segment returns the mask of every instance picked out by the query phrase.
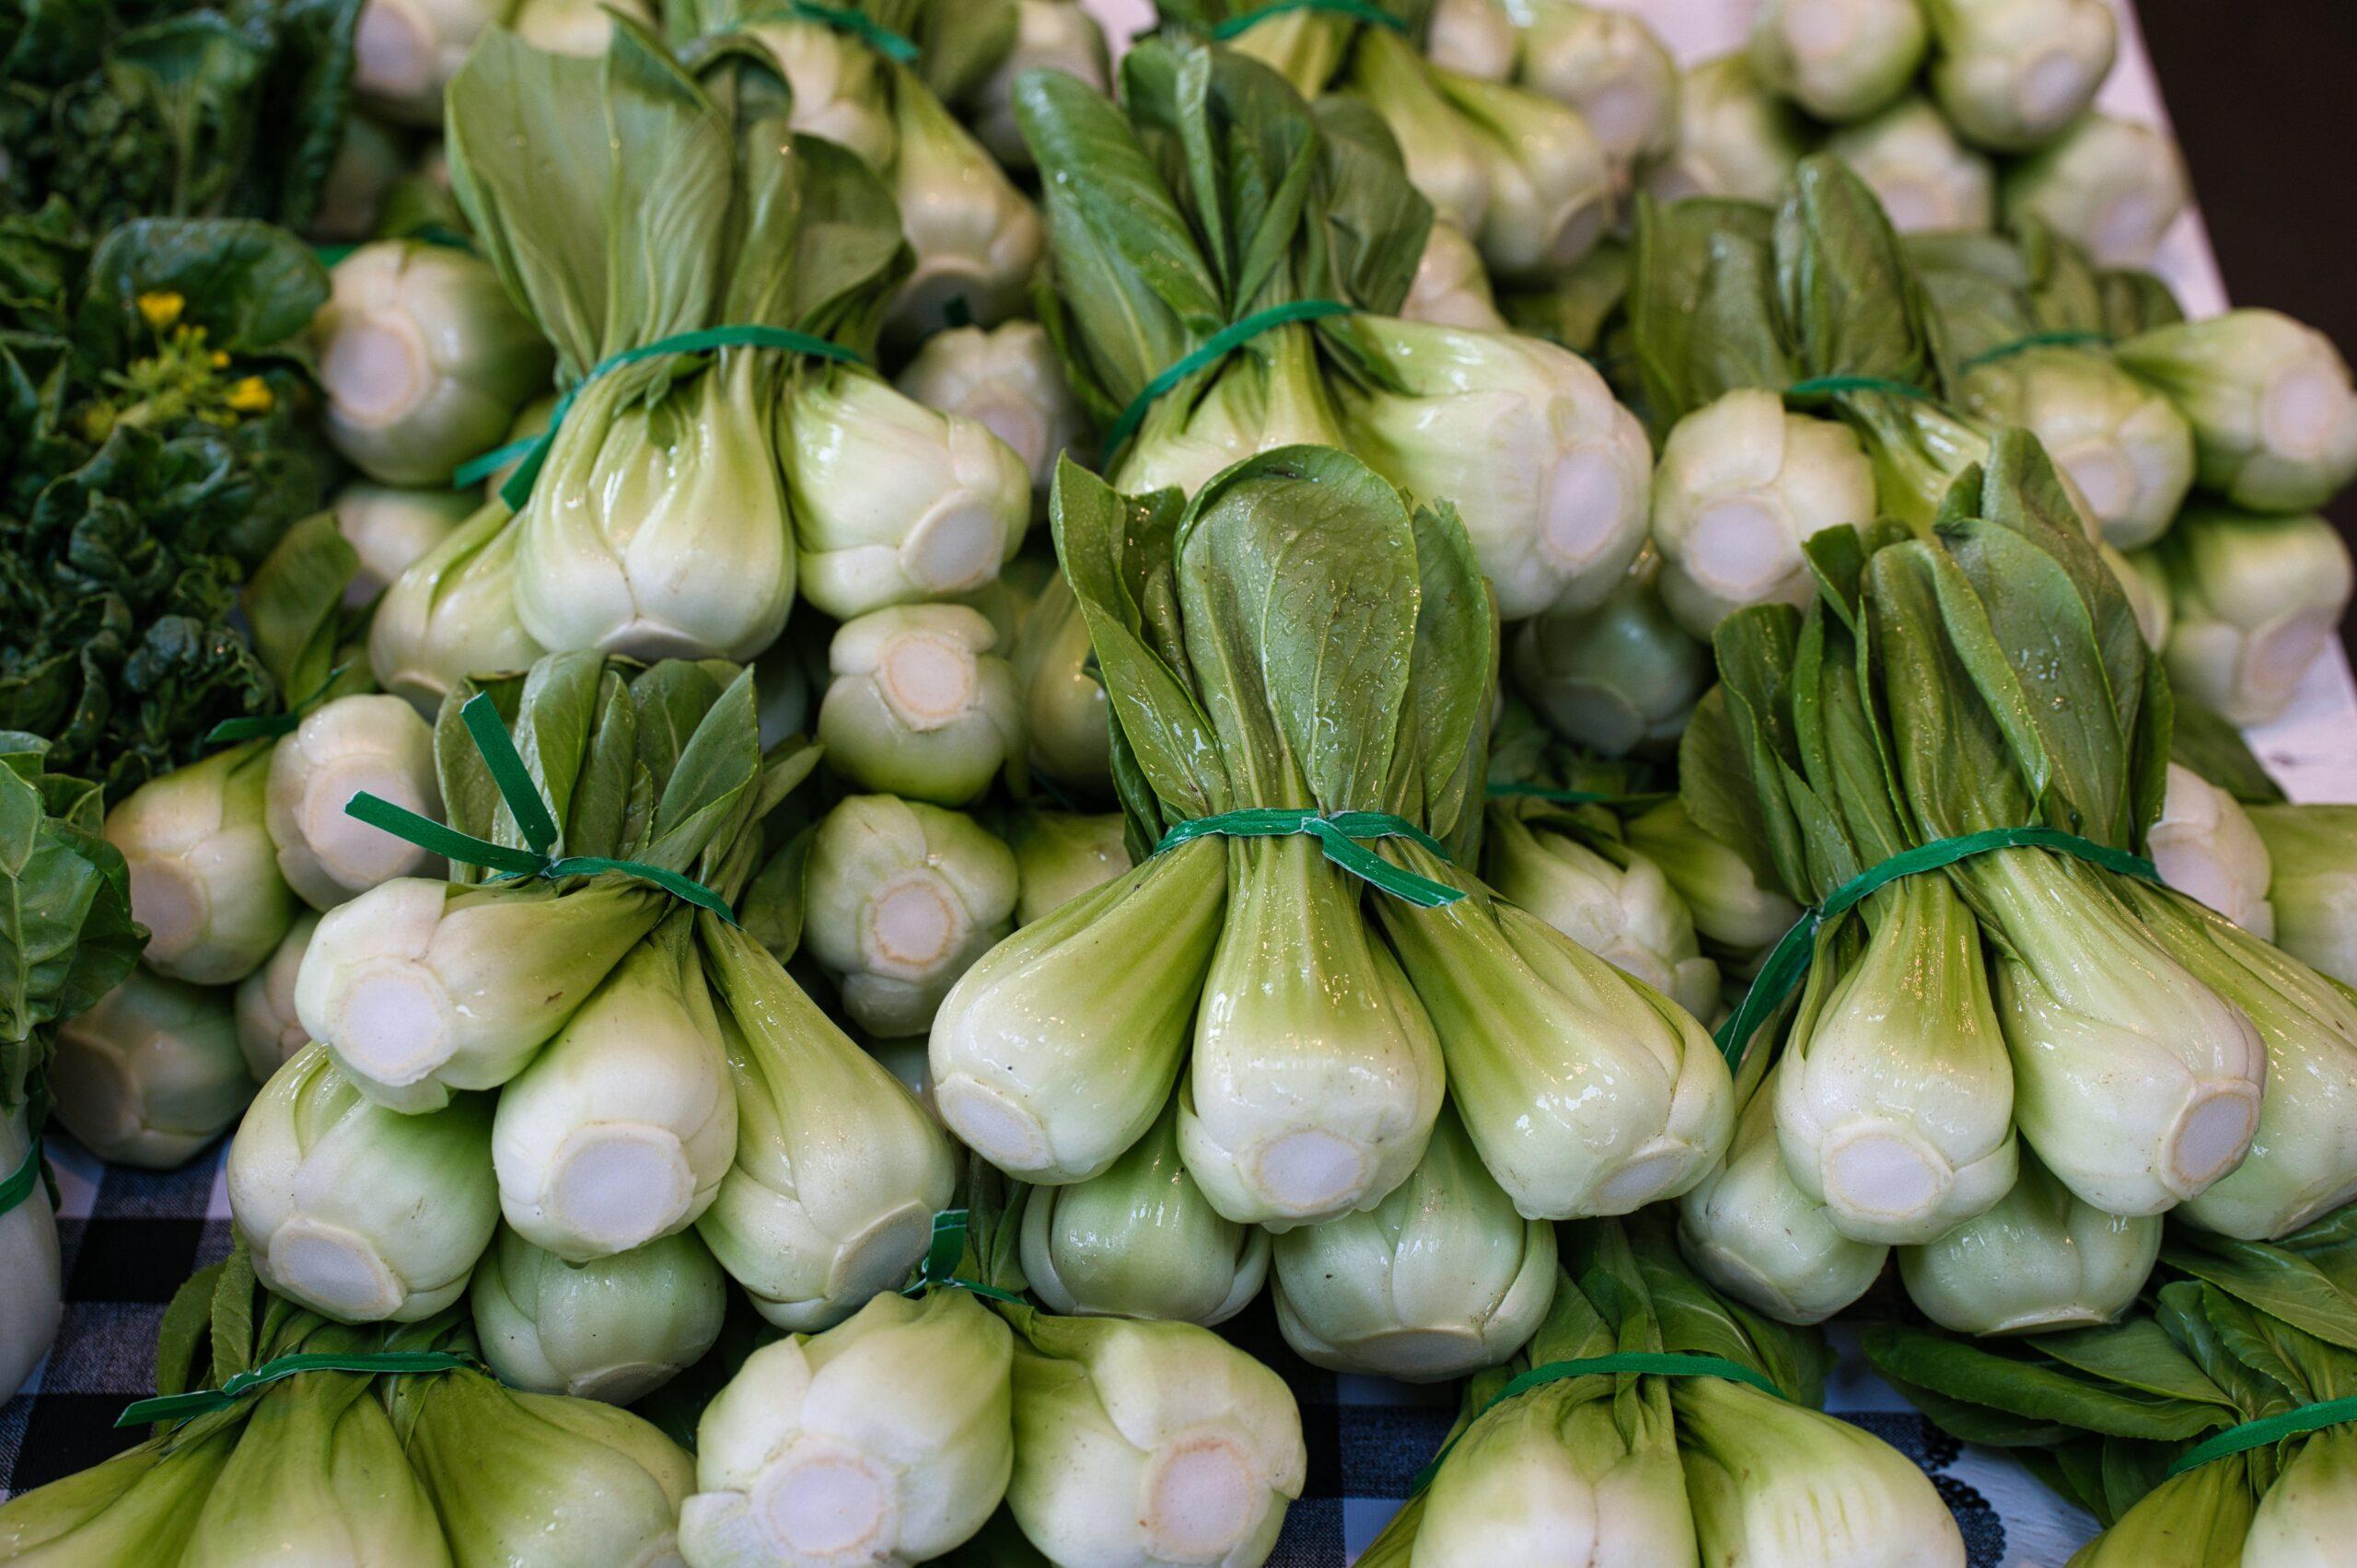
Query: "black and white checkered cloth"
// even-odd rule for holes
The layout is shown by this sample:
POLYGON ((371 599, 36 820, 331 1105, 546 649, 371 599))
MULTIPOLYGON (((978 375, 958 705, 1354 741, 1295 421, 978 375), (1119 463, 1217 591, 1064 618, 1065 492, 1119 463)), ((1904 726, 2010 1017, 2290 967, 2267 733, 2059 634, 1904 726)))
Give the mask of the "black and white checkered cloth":
MULTIPOLYGON (((66 1302, 61 1332, 47 1360, 17 1395, 0 1405, 0 1494, 19 1492, 87 1467, 136 1442, 145 1431, 111 1425, 123 1405, 152 1393, 154 1342, 160 1318, 174 1290, 192 1271, 229 1251, 228 1213, 218 1146, 176 1172, 158 1174, 104 1166, 61 1134, 49 1141, 60 1197, 59 1225, 66 1302)), ((1291 1508, 1272 1563, 1282 1568, 1341 1568, 1374 1539, 1440 1444, 1453 1418, 1456 1385, 1427 1388, 1322 1371, 1304 1364, 1283 1344, 1265 1297, 1224 1330, 1287 1377, 1300 1402, 1310 1461, 1305 1496, 1291 1508)), ((2092 1521, 2059 1503, 2004 1458, 1960 1446, 1932 1429, 1849 1354, 1829 1389, 1829 1407, 1898 1446, 1930 1472, 1961 1524, 1971 1568, 2057 1568, 2092 1532, 2092 1521)))

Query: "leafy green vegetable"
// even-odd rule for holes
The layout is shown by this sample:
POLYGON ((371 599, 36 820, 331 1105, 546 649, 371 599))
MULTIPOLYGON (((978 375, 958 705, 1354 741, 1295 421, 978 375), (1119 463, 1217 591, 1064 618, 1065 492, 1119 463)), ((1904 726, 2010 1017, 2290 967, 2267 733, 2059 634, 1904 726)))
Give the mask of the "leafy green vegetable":
POLYGON ((255 222, 142 218, 89 245, 61 202, 36 215, 0 218, 0 435, 18 454, 0 490, 0 723, 52 738, 56 765, 97 776, 111 799, 197 756, 215 722, 270 710, 285 697, 234 621, 238 585, 292 522, 319 506, 324 463, 303 419, 313 401, 296 339, 325 296, 326 273, 294 237, 255 222))
POLYGON ((363 0, 10 0, 0 7, 0 140, 10 151, 0 169, 0 209, 24 210, 59 195, 96 231, 134 217, 251 216, 302 229, 317 215, 323 184, 342 140, 348 104, 354 34, 363 0))

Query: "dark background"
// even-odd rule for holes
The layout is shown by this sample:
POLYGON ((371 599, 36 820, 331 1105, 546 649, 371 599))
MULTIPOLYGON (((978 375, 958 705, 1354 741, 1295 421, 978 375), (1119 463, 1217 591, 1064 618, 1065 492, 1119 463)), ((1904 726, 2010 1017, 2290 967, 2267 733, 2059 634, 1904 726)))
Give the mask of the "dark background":
MULTIPOLYGON (((2357 358, 2357 120, 2351 117, 2349 75, 2357 64, 2357 0, 2142 0, 2138 14, 2229 296, 2235 304, 2276 308, 2326 332, 2349 357, 2357 358)), ((2357 493, 2345 493, 2326 510, 2344 537, 2357 543, 2357 493)), ((2343 638, 2357 653, 2357 620, 2343 621, 2343 638)))

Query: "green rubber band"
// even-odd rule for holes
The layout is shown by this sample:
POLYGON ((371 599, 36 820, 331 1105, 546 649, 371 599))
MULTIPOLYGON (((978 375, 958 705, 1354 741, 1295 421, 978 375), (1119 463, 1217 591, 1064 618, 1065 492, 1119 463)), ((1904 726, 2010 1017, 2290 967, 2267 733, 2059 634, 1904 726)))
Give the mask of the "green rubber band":
POLYGON ((1108 459, 1119 451, 1142 422, 1152 404, 1198 371, 1206 368, 1256 336, 1280 326, 1355 313, 1356 307, 1333 299, 1299 299, 1250 314, 1218 332, 1151 379, 1121 412, 1109 431, 1102 449, 1108 459))
POLYGON ((1538 1388, 1579 1376, 1630 1374, 1679 1377, 1712 1377, 1746 1384, 1780 1400, 1786 1397, 1774 1382, 1755 1369, 1725 1358, 1699 1353, 1623 1352, 1598 1356, 1543 1364, 1517 1375, 1494 1395, 1411 1481, 1410 1496, 1421 1493, 1437 1473, 1447 1456, 1476 1422, 1501 1404, 1538 1388))
POLYGON ((1450 858, 1445 847, 1406 819, 1387 813, 1352 810, 1325 814, 1311 808, 1255 807, 1181 821, 1167 830, 1153 853, 1159 854, 1204 836, 1258 838, 1305 835, 1316 838, 1326 859, 1377 889, 1418 907, 1432 908, 1455 903, 1465 896, 1462 891, 1391 865, 1356 841, 1398 836, 1410 839, 1445 861, 1450 858))
POLYGON ((25 1156, 5 1179, 0 1179, 0 1215, 5 1215, 28 1200, 40 1179, 42 1167, 43 1147, 38 1129, 31 1126, 29 1118, 28 1132, 29 1145, 25 1156))
POLYGON ((2208 1463, 2252 1449, 2269 1446, 2283 1438, 2357 1420, 2357 1396, 2323 1401, 2246 1423, 2223 1431, 2188 1450, 2167 1468, 2167 1476, 2174 1477, 2208 1463))
POLYGON ((484 1370, 477 1360, 444 1352, 384 1352, 357 1353, 300 1353, 279 1357, 226 1379, 217 1388, 144 1400, 127 1406, 112 1423, 118 1428, 157 1422, 176 1423, 229 1407, 274 1382, 307 1372, 330 1371, 381 1375, 408 1375, 465 1369, 484 1370))
POLYGON ((735 23, 736 30, 764 21, 795 20, 815 23, 860 41, 894 62, 903 65, 913 64, 922 54, 919 44, 855 8, 820 4, 814 0, 788 0, 785 5, 759 11, 735 23))
POLYGON ((295 732, 308 710, 319 703, 351 666, 343 663, 332 668, 318 688, 283 713, 222 720, 205 734, 202 743, 209 747, 256 738, 280 737, 295 732))
POLYGON ((1738 1068, 1750 1036, 1790 995, 1813 962, 1814 941, 1819 927, 1893 881, 1947 866, 1968 858, 2004 848, 2029 847, 2054 850, 2119 873, 2158 884, 2162 879, 2152 861, 2052 828, 2026 826, 1993 830, 1934 841, 1893 855, 1840 886, 1815 908, 1805 912, 1775 945, 1735 1012, 1714 1036, 1731 1068, 1738 1068))
POLYGON ((551 411, 547 425, 540 435, 506 444, 460 465, 453 474, 453 486, 465 487, 480 482, 511 461, 519 465, 500 489, 500 497, 513 512, 522 509, 564 417, 582 389, 597 377, 624 366, 668 354, 699 353, 734 346, 765 347, 845 364, 865 364, 865 356, 841 343, 793 330, 756 324, 714 327, 674 334, 602 358, 562 394, 551 411))
POLYGON ((1333 14, 1406 34, 1408 29, 1404 20, 1364 0, 1274 0, 1268 4, 1227 18, 1211 28, 1211 36, 1217 41, 1227 41, 1258 23, 1271 17, 1291 12, 1306 11, 1333 14))
POLYGON ((504 721, 488 693, 479 691, 461 707, 460 719, 485 763, 503 801, 507 804, 522 835, 532 849, 545 857, 558 838, 558 829, 547 805, 507 734, 504 721))
POLYGON ((962 1290, 989 1299, 1017 1306, 1028 1306, 1021 1295, 957 1275, 956 1268, 966 1248, 969 1225, 969 1211, 963 1208, 941 1211, 935 1215, 932 1238, 913 1281, 900 1294, 917 1297, 935 1285, 962 1290))
POLYGON ((2112 340, 2103 332, 2081 330, 2055 330, 2030 333, 1984 351, 1963 361, 1958 369, 1966 371, 2038 347, 2100 347, 2108 345, 2112 340))
POLYGON ((1843 375, 1805 379, 1783 389, 1787 397, 1822 396, 1848 392, 1875 392, 1914 400, 1939 406, 1943 401, 1937 395, 1922 388, 1908 383, 1879 377, 1843 375))
POLYGON ((502 878, 559 879, 566 877, 619 874, 652 884, 736 925, 734 912, 718 894, 675 870, 605 856, 548 854, 558 835, 552 816, 516 750, 488 693, 478 692, 460 711, 461 718, 530 848, 497 844, 440 823, 365 791, 356 792, 346 804, 345 814, 449 860, 492 871, 502 878))

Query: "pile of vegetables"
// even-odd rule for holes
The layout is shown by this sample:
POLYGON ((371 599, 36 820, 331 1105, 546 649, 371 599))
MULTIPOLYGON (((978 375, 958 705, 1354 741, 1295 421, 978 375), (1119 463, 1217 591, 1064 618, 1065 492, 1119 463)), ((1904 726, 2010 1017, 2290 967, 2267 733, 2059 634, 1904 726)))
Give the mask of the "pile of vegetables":
POLYGON ((2357 1182, 2357 807, 2290 803, 2240 734, 2290 710, 2357 586, 2323 507, 2357 474, 2357 388, 2330 343, 2265 309, 2191 320, 2146 265, 2185 197, 2166 141, 2091 110, 2117 42, 2102 0, 1763 0, 1740 53, 1680 68, 1636 15, 1568 0, 1171 1, 1119 58, 1074 0, 250 0, 66 7, 0 0, 0 424, 21 457, 0 482, 0 1383, 23 1384, 56 1331, 62 1290, 43 1131, 126 1167, 222 1161, 232 1238, 165 1311, 135 1446, 0 1504, 0 1558, 53 1562, 1012 1563, 1087 1568, 1270 1562, 1316 1470, 1299 1368, 1460 1387, 1454 1423, 1363 1562, 1962 1568, 1968 1534, 1916 1464, 1818 1406, 1848 1344, 1945 1433, 2014 1453, 2102 1530, 2073 1563, 2327 1562, 2351 1513, 2357 1182))

